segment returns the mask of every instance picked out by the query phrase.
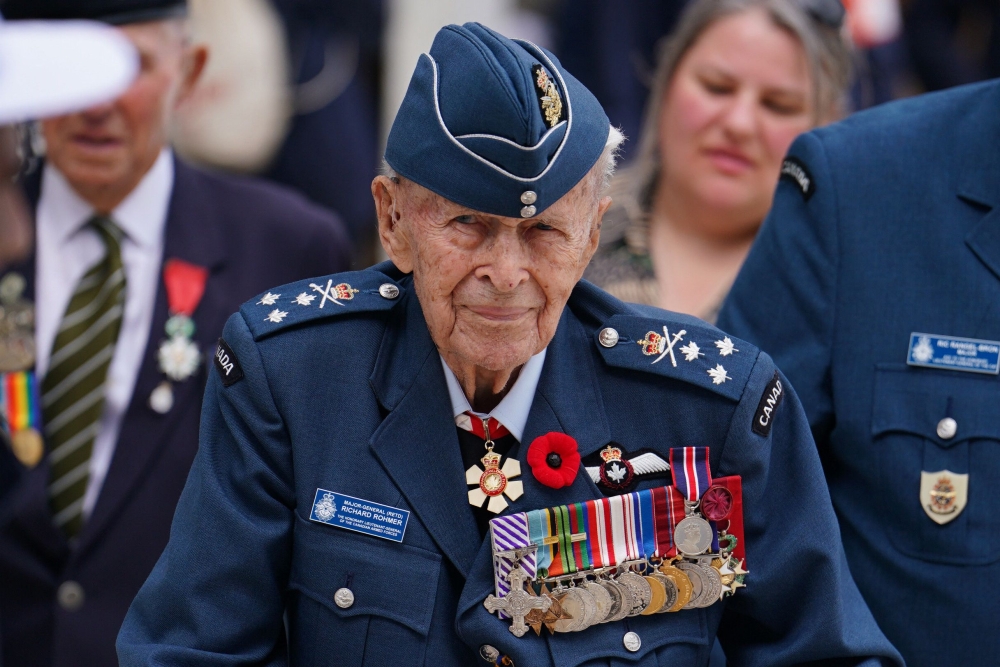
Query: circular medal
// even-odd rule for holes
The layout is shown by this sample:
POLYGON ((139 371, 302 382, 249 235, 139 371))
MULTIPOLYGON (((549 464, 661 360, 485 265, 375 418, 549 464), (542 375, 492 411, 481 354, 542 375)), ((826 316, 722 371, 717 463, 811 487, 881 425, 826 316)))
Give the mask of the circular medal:
POLYGON ((733 496, 727 488, 717 485, 709 488, 702 496, 700 508, 702 513, 705 518, 711 521, 722 521, 729 517, 733 507, 733 496))
POLYGON ((706 552, 712 545, 713 532, 709 523, 699 516, 689 516, 677 523, 675 530, 675 537, 677 549, 682 555, 691 557, 700 555, 706 552))
POLYGON ((170 411, 174 404, 174 397, 170 381, 162 381, 151 393, 149 399, 149 407, 159 414, 163 415, 170 411))
POLYGON ((574 588, 560 593, 553 592, 551 596, 558 600, 565 615, 554 623, 552 628, 554 632, 573 632, 583 628, 586 616, 585 600, 578 590, 574 588))
POLYGON ((582 587, 588 591, 593 597, 598 611, 595 619, 592 624, 603 623, 609 614, 613 606, 612 596, 604 587, 594 582, 586 582, 582 587))
POLYGON ((704 587, 703 573, 696 564, 684 561, 676 563, 675 567, 683 572, 691 582, 692 592, 690 599, 682 608, 686 609, 696 608, 696 603, 701 597, 704 587))
POLYGON ((701 594, 695 604, 696 607, 701 608, 708 607, 721 599, 722 589, 722 583, 719 571, 707 564, 697 564, 703 576, 703 588, 701 594))
POLYGON ((691 600, 693 593, 693 585, 689 577, 681 570, 674 566, 664 562, 660 568, 660 572, 675 584, 677 591, 677 600, 671 608, 660 610, 663 611, 675 612, 685 607, 691 600))
POLYGON ((639 615, 650 603, 652 592, 650 585, 643 577, 633 572, 626 572, 618 576, 617 581, 628 589, 632 597, 632 606, 630 610, 626 615, 630 617, 639 615))
POLYGON ((613 622, 620 621, 628 616, 634 604, 634 596, 629 588, 617 581, 612 580, 607 583, 616 588, 619 592, 622 602, 621 608, 613 616, 609 617, 608 621, 613 622))
POLYGON ((664 585, 656 578, 652 576, 644 576, 644 578, 650 586, 651 595, 649 604, 642 610, 641 615, 651 615, 658 612, 662 608, 666 601, 666 591, 664 585))
POLYGON ((610 598, 610 607, 605 617, 601 622, 607 622, 618 619, 615 618, 621 611, 623 604, 623 596, 621 591, 621 587, 616 585, 612 582, 604 580, 600 580, 595 583, 604 589, 608 594, 610 598))
POLYGON ((581 631, 597 623, 599 618, 599 609, 596 601, 592 593, 586 588, 581 586, 574 589, 579 593, 584 602, 584 617, 580 626, 573 631, 581 631))
POLYGON ((44 452, 43 440, 39 431, 33 428, 27 428, 16 431, 11 434, 11 442, 12 450, 16 458, 25 466, 29 468, 35 467, 41 459, 44 452))
POLYGON ((650 576, 658 580, 664 589, 665 595, 665 600, 656 613, 664 613, 669 611, 677 604, 678 594, 678 588, 674 580, 658 571, 654 571, 650 576))

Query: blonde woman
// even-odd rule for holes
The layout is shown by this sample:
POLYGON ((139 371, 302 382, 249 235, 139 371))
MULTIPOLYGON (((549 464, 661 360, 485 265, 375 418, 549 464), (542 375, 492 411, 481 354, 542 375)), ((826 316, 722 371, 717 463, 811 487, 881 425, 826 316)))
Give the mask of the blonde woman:
POLYGON ((602 245, 584 276, 620 298, 691 314, 713 322, 769 208, 785 152, 798 134, 842 116, 842 101, 850 76, 850 48, 842 30, 843 9, 838 0, 695 0, 684 12, 674 33, 665 41, 647 111, 636 163, 616 177, 611 191, 616 203, 605 218, 602 245))

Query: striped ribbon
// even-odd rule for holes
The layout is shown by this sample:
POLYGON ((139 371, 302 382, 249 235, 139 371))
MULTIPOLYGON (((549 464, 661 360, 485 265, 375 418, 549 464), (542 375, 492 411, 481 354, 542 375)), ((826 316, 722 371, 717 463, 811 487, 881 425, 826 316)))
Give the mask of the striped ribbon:
POLYGON ((675 488, 680 491, 685 499, 691 502, 697 502, 711 484, 711 473, 709 467, 709 447, 684 447, 682 448, 671 448, 669 455, 669 461, 675 488))
POLYGON ((23 371, 0 374, 0 412, 5 418, 12 433, 29 428, 34 428, 40 430, 41 416, 40 389, 33 371, 23 371))
MULTIPOLYGON (((524 512, 493 518, 490 523, 490 531, 494 553, 524 548, 531 545, 528 517, 524 512)), ((514 559, 507 556, 496 556, 495 561, 496 589, 498 597, 504 597, 511 591, 508 576, 514 565, 514 559)), ((521 559, 519 563, 528 576, 533 580, 536 576, 536 555, 528 551, 521 559)), ((501 612, 501 618, 508 617, 501 612)))

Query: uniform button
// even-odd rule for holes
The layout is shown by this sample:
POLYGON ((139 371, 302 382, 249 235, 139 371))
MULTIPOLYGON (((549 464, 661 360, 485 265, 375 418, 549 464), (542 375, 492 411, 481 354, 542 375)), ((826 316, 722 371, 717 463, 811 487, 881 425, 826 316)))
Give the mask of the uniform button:
POLYGON ((634 632, 629 632, 624 635, 623 642, 626 649, 631 652, 637 652, 641 646, 641 640, 638 634, 634 632))
POLYGON ((530 218, 535 215, 537 208, 533 205, 524 206, 521 210, 521 216, 524 218, 530 218))
POLYGON ((526 205, 530 205, 535 203, 537 199, 537 194, 533 191, 529 190, 522 193, 520 199, 522 203, 526 205))
POLYGON ((57 594, 57 599, 60 606, 67 611, 75 611, 81 608, 84 602, 85 597, 83 588, 80 584, 74 581, 65 581, 59 586, 57 594))
POLYGON ((379 293, 383 298, 390 299, 394 299, 398 297, 399 293, 399 288, 395 284, 389 283, 384 283, 379 288, 379 293))
POLYGON ((495 647, 485 644, 480 647, 480 655, 486 662, 495 663, 500 654, 498 650, 495 647))
POLYGON ((619 334, 614 328, 606 327, 599 332, 599 343, 606 348, 611 348, 618 344, 619 338, 619 334))
POLYGON ((957 424, 956 420, 950 417, 947 417, 942 419, 938 422, 936 430, 937 434, 941 439, 946 440, 953 438, 957 431, 957 424))
POLYGON ((355 599, 353 592, 347 588, 340 588, 335 592, 334 601, 337 606, 342 609, 347 609, 354 605, 355 599))

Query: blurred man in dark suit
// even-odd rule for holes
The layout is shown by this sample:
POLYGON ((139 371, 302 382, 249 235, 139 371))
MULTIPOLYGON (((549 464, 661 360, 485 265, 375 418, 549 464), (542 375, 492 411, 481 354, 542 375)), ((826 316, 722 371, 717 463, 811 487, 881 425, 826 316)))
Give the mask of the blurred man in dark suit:
POLYGON ((6 407, 19 468, 16 486, 0 499, 0 631, 3 665, 115 665, 114 639, 130 603, 166 543, 173 510, 195 452, 206 361, 227 317, 249 296, 270 285, 346 269, 350 255, 342 225, 330 215, 275 185, 199 172, 175 158, 167 144, 171 115, 198 80, 208 52, 187 41, 184 0, 7 0, 0 8, 9 18, 96 19, 115 24, 140 52, 141 71, 132 86, 115 101, 41 122, 48 157, 39 177, 26 185, 35 212, 34 251, 18 263, 0 268, 0 293, 13 310, 32 313, 33 354, 12 358, 6 369, 6 407))

